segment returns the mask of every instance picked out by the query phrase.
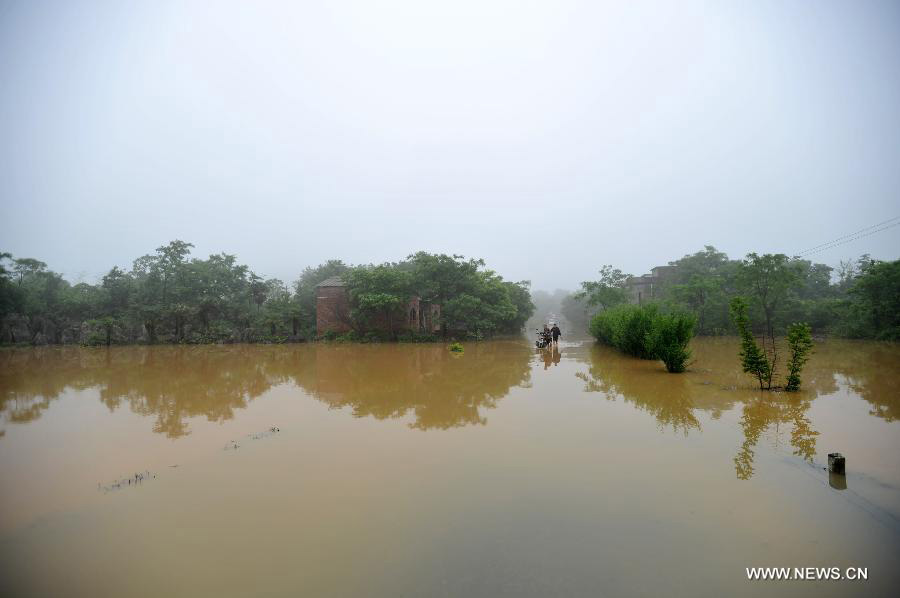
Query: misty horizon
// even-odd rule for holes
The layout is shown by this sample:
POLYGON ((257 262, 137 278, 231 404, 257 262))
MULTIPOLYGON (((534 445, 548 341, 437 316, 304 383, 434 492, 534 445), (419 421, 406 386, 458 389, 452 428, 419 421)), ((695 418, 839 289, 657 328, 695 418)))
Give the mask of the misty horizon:
MULTIPOLYGON (((900 7, 892 2, 713 4, 460 3, 428 6, 414 2, 301 4, 151 4, 130 7, 84 1, 78 4, 6 3, 0 10, 0 131, 4 137, 0 174, 4 234, 0 250, 41 260, 73 281, 95 282, 114 265, 130 268, 131 261, 176 238, 195 244, 194 257, 227 252, 258 273, 290 282, 305 268, 336 258, 354 264, 397 261, 418 250, 480 258, 507 280, 531 280, 533 289, 574 289, 608 263, 636 276, 711 244, 735 260, 750 252, 794 254, 900 215, 900 111, 900 7)), ((811 255, 809 259, 834 266, 865 253, 887 261, 900 256, 895 228, 811 255)))

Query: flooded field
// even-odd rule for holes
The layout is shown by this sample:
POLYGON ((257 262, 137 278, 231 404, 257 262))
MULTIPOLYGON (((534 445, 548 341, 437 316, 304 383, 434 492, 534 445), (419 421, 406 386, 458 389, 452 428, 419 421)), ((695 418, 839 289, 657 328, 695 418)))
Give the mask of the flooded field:
POLYGON ((535 350, 526 340, 467 344, 463 355, 452 355, 443 345, 342 345, 54 348, 0 351, 0 596, 573 596, 894 595, 900 573, 900 349, 872 342, 829 341, 817 344, 799 394, 759 393, 739 370, 735 339, 696 339, 692 369, 684 375, 667 375, 659 363, 635 360, 589 342, 564 342, 557 352, 535 350), (747 581, 745 567, 867 567, 867 581, 747 581), (828 477, 827 454, 838 451, 847 457, 847 477, 828 477))

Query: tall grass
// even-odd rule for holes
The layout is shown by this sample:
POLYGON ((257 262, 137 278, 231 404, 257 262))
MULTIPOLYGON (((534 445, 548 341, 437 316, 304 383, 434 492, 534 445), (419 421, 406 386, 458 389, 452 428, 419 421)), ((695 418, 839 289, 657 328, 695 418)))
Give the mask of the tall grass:
POLYGON ((599 341, 617 348, 626 354, 643 359, 658 359, 663 361, 668 371, 674 373, 685 371, 690 354, 687 346, 694 333, 696 322, 695 316, 683 312, 661 313, 656 305, 639 306, 626 304, 602 311, 591 320, 590 333, 599 341))

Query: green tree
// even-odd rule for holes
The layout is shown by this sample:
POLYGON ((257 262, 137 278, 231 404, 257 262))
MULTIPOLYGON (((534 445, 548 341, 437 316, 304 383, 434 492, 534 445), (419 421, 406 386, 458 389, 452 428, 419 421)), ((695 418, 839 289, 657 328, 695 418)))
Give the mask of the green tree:
POLYGON ((726 254, 718 251, 715 247, 707 245, 700 251, 670 263, 674 268, 663 294, 665 298, 696 314, 698 332, 702 334, 724 334, 730 328, 729 307, 729 299, 735 292, 735 278, 739 262, 729 260, 726 254))
POLYGON ((765 254, 761 256, 751 252, 740 264, 738 272, 738 279, 741 286, 752 297, 764 316, 765 326, 765 333, 763 337, 763 349, 767 354, 772 363, 772 370, 778 357, 775 342, 774 324, 778 310, 784 303, 791 291, 799 285, 801 280, 798 269, 785 254, 765 254))
POLYGON ((478 280, 478 269, 486 264, 482 259, 466 259, 460 255, 432 254, 420 251, 407 257, 412 268, 413 284, 424 301, 442 305, 442 335, 446 336, 448 331, 446 307, 450 305, 451 314, 455 308, 449 301, 468 293, 471 297, 478 280))
POLYGON ((599 271, 600 277, 598 281, 585 281, 581 283, 582 290, 574 296, 579 300, 585 299, 588 306, 595 306, 601 309, 608 309, 616 305, 624 303, 628 301, 627 288, 627 282, 631 275, 624 273, 620 270, 609 265, 603 265, 599 271))
POLYGON ((859 321, 857 328, 861 336, 869 336, 884 340, 900 340, 900 259, 890 262, 872 262, 864 266, 859 276, 855 281, 850 291, 859 321))
POLYGON ((799 390, 801 382, 800 373, 803 367, 808 360, 813 342, 809 325, 804 323, 796 323, 791 325, 788 329, 787 339, 790 351, 790 358, 787 365, 788 369, 788 373, 787 382, 785 388, 786 391, 795 391, 799 390))
POLYGON ((740 357, 743 371, 752 375, 757 379, 761 390, 771 389, 774 370, 774 360, 770 361, 766 353, 757 344, 753 336, 749 319, 747 302, 741 297, 734 297, 731 302, 731 313, 741 339, 740 357))
MULTIPOLYGON (((23 299, 21 289, 12 280, 13 271, 9 269, 13 263, 11 253, 2 252, 0 255, 0 324, 5 323, 8 316, 21 311, 23 306, 23 299)), ((13 332, 9 337, 12 342, 16 342, 13 332)))
POLYGON ((412 279, 408 272, 404 272, 393 264, 383 264, 375 266, 359 266, 348 271, 345 275, 350 296, 351 310, 351 318, 365 330, 380 324, 385 325, 392 340, 396 340, 398 327, 405 319, 406 311, 412 292, 412 279))

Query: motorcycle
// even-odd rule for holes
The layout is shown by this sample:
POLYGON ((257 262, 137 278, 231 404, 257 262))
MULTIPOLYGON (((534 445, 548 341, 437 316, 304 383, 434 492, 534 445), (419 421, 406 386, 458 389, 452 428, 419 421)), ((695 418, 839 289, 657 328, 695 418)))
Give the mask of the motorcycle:
POLYGON ((550 333, 540 329, 536 329, 537 339, 535 342, 536 347, 540 349, 545 348, 550 345, 552 341, 552 337, 550 333))

